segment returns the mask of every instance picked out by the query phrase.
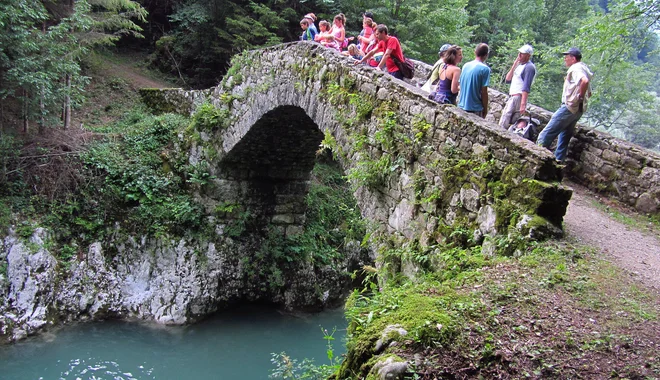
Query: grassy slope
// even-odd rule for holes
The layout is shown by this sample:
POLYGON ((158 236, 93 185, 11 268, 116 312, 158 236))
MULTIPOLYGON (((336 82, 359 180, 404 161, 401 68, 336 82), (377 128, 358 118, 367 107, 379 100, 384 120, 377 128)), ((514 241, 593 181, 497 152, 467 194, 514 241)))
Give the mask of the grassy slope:
POLYGON ((529 246, 520 257, 485 258, 477 250, 454 252, 445 272, 430 274, 417 283, 405 282, 399 285, 388 285, 375 296, 367 297, 357 293, 348 301, 347 313, 351 321, 348 359, 344 364, 338 378, 367 378, 372 365, 379 359, 372 358, 374 345, 386 326, 399 324, 408 331, 408 335, 392 337, 398 343, 384 351, 384 355, 391 354, 410 361, 418 378, 583 378, 587 379, 617 377, 628 378, 660 378, 660 324, 658 320, 659 306, 657 298, 630 279, 628 275, 600 258, 595 250, 560 242, 548 242, 529 246))

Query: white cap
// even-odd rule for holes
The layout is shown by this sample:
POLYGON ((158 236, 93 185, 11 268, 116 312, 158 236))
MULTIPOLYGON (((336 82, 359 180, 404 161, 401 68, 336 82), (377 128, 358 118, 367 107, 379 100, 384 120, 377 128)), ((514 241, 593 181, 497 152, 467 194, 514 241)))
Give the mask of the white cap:
POLYGON ((524 45, 520 48, 518 50, 520 53, 532 55, 533 53, 533 49, 531 45, 527 44, 525 45, 524 45))

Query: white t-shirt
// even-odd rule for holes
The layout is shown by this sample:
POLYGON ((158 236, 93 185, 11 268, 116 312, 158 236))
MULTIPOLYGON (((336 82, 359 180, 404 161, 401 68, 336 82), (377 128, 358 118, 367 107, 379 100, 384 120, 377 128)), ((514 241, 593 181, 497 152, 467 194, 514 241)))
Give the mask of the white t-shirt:
POLYGON ((519 64, 514 71, 510 87, 510 95, 520 94, 524 91, 525 92, 530 93, 530 89, 534 79, 536 73, 536 69, 534 64, 530 61, 523 64, 519 64))

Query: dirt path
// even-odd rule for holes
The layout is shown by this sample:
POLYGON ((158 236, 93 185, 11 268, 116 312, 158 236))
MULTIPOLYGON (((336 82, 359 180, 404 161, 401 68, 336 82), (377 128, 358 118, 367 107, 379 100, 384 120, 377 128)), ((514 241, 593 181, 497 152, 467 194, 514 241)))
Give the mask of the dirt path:
POLYGON ((135 67, 129 64, 112 62, 107 62, 107 75, 110 77, 118 77, 123 79, 135 89, 144 88, 171 88, 176 86, 161 80, 148 77, 146 73, 141 72, 135 67))
MULTIPOLYGON (((643 231, 615 220, 611 216, 595 207, 593 202, 599 202, 595 195, 582 186, 572 183, 567 183, 574 191, 564 221, 567 238, 596 248, 603 256, 607 260, 611 261, 629 272, 644 284, 654 289, 660 293, 660 233, 655 229, 650 229, 643 231)), ((626 210, 617 210, 623 214, 630 213, 626 210)))

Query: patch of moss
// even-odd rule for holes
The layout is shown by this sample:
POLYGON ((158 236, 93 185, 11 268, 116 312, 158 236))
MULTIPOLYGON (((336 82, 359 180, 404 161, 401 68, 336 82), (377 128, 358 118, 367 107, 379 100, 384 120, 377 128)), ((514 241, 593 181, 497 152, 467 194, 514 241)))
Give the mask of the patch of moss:
POLYGON ((374 357, 374 349, 376 341, 382 338, 382 334, 388 326, 398 325, 407 331, 406 335, 393 334, 389 337, 405 345, 410 343, 436 347, 455 344, 464 324, 469 320, 471 315, 481 313, 484 305, 475 297, 458 294, 450 286, 428 278, 417 284, 407 283, 400 286, 387 285, 377 294, 367 297, 356 292, 347 301, 346 307, 349 320, 349 336, 348 353, 338 373, 337 378, 364 378, 381 356, 374 357))
POLYGON ((511 200, 507 199, 496 199, 494 205, 496 216, 496 220, 495 227, 498 232, 502 233, 509 230, 508 229, 509 226, 515 226, 520 216, 520 211, 518 205, 514 204, 511 200))

